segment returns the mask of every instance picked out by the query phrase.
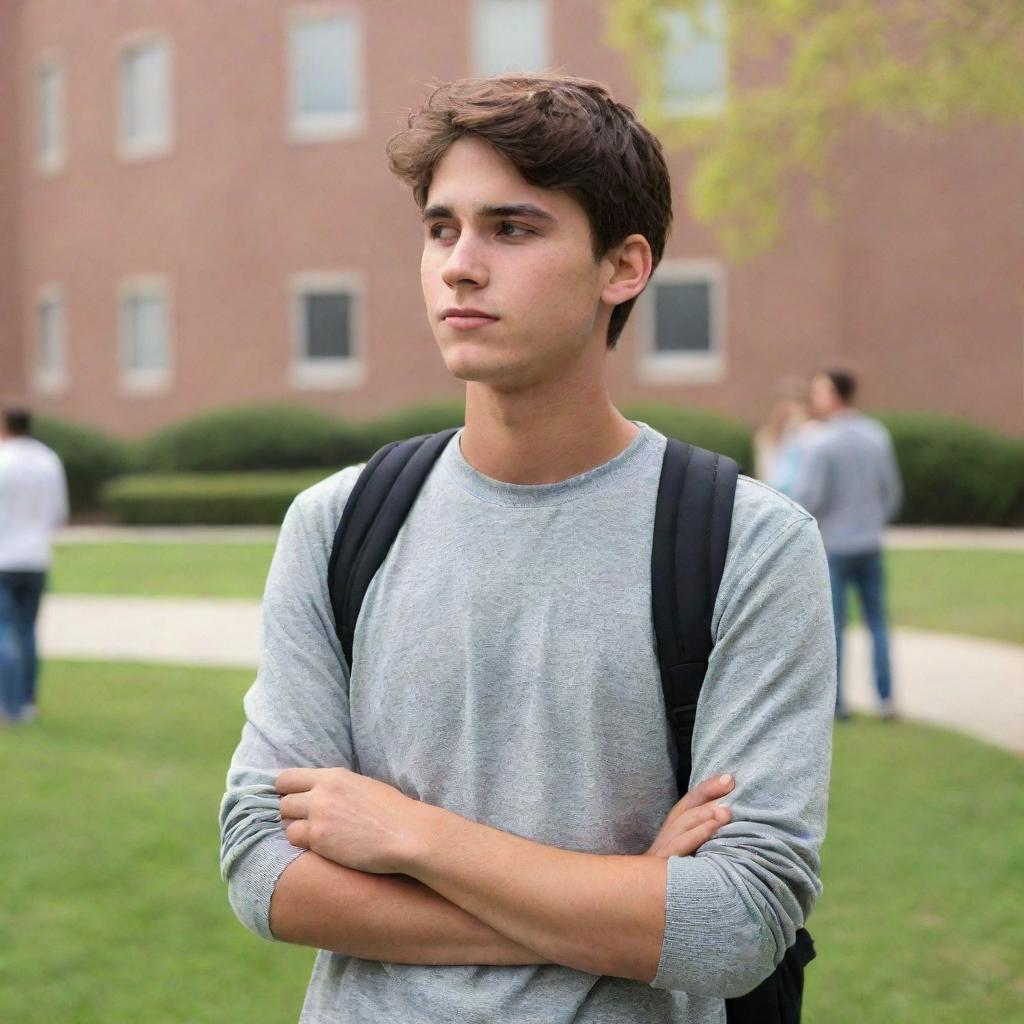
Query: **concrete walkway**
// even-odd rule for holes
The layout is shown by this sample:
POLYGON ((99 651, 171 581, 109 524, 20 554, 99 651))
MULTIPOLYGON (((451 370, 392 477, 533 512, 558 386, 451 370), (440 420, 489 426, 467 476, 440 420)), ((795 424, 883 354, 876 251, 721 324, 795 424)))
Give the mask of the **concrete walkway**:
POLYGON ((247 600, 88 596, 46 594, 40 612, 38 640, 41 656, 97 660, 157 662, 254 669, 259 661, 260 602, 247 600))
MULTIPOLYGON (((80 658, 241 667, 254 670, 259 660, 259 601, 90 597, 49 594, 44 600, 40 623, 40 646, 43 657, 80 658)), ((898 711, 907 718, 955 729, 1024 756, 1024 646, 920 630, 898 629, 891 642, 898 711)), ((873 707, 869 638, 863 630, 851 629, 846 640, 845 693, 851 709, 871 711, 873 707)))
MULTIPOLYGON (((272 526, 230 527, 125 527, 101 525, 66 526, 57 536, 57 542, 63 544, 118 542, 133 543, 228 543, 275 542, 279 530, 272 526)), ((1024 550, 1024 529, 956 527, 893 527, 886 531, 885 544, 891 548, 932 548, 1024 550)))

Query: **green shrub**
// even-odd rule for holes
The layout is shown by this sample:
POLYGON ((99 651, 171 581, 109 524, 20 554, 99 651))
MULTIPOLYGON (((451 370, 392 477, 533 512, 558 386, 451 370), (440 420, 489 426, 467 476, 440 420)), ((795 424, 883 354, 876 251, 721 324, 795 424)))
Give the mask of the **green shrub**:
POLYGON ((106 480, 133 471, 137 462, 137 454, 129 443, 113 439, 94 429, 43 415, 35 415, 33 419, 32 433, 42 442, 54 450, 63 462, 67 476, 71 509, 73 515, 96 510, 100 504, 100 490, 106 480))
POLYGON ((899 522, 918 524, 963 524, 997 526, 1024 522, 1024 442, 1003 436, 964 421, 922 413, 892 413, 878 415, 891 432, 905 488, 905 499, 899 522))
POLYGON ((1009 459, 1015 473, 1017 482, 1016 491, 1007 521, 1009 525, 1024 526, 1024 439, 1018 438, 1008 438, 1006 441, 1009 459))
POLYGON ((362 459, 361 429, 314 410, 284 405, 267 404, 242 406, 203 414, 153 434, 143 449, 143 469, 154 472, 222 472, 280 470, 334 465, 339 468, 362 459))
MULTIPOLYGON (((124 523, 278 523, 297 491, 345 466, 365 461, 380 447, 393 440, 437 431, 464 423, 462 402, 451 400, 420 405, 371 421, 356 424, 309 410, 279 405, 247 406, 204 415, 156 433, 144 447, 143 461, 134 463, 130 446, 93 432, 47 420, 40 422, 40 436, 65 458, 79 507, 95 505, 97 488, 105 479, 142 467, 160 471, 155 475, 129 477, 113 483, 104 491, 103 504, 115 518, 124 523), (309 472, 277 474, 242 472, 304 468, 309 472), (173 471, 199 473, 199 477, 167 475, 173 471)), ((1024 525, 1024 443, 958 420, 925 414, 896 413, 879 415, 891 430, 907 493, 899 522, 922 524, 1024 525)), ((634 403, 623 406, 623 413, 666 434, 733 457, 748 474, 753 464, 751 431, 743 423, 706 412, 656 404, 634 403)))
POLYGON ((363 447, 358 461, 365 461, 380 448, 389 442, 440 431, 452 427, 461 427, 464 423, 464 403, 462 399, 448 401, 441 401, 414 406, 393 414, 361 424, 360 428, 363 447))
POLYGON ((104 508, 115 522, 132 525, 279 525, 289 505, 298 493, 335 472, 331 468, 282 473, 194 474, 141 474, 123 477, 110 481, 104 486, 102 495, 104 508))
POLYGON ((741 422, 703 411, 656 404, 631 403, 621 407, 622 413, 631 419, 643 422, 665 435, 729 456, 737 461, 742 472, 750 474, 753 469, 752 435, 750 429, 741 422))

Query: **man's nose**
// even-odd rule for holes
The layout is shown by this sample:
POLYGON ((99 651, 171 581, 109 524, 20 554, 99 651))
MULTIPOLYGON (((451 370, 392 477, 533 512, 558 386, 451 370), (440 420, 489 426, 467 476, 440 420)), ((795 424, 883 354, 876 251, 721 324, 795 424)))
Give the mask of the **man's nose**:
POLYGON ((489 275, 479 239, 469 232, 463 232, 450 251, 442 271, 442 279, 452 289, 461 284, 479 287, 486 285, 489 275))

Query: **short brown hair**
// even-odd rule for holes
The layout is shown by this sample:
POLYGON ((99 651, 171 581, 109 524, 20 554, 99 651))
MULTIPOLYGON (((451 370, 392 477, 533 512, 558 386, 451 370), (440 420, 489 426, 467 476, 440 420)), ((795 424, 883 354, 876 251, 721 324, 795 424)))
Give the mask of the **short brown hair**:
POLYGON ((8 408, 3 411, 3 417, 5 433, 10 437, 21 436, 29 436, 31 428, 31 414, 24 408, 8 408))
MULTIPOLYGON (((613 100, 606 88, 597 82, 560 75, 504 75, 491 78, 458 80, 435 88, 418 111, 409 114, 408 127, 388 140, 387 151, 391 171, 412 187, 416 202, 423 210, 435 168, 449 147, 463 135, 480 137, 508 159, 528 183, 569 193, 581 204, 590 222, 596 260, 634 232, 645 236, 651 247, 655 268, 661 259, 672 218, 670 180, 660 143, 629 108, 613 100)), ((619 304, 612 312, 607 345, 614 347, 636 299, 619 304)))
POLYGON ((855 396, 857 388, 857 381, 853 373, 845 369, 833 368, 823 371, 823 375, 829 378, 838 396, 844 404, 850 404, 855 396))

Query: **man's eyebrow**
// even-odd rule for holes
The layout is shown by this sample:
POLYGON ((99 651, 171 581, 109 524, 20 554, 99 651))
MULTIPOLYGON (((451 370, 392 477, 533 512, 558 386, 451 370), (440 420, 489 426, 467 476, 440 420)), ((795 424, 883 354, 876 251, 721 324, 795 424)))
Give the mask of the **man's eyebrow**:
MULTIPOLYGON (((483 205, 475 208, 475 216, 482 218, 513 217, 525 217, 549 221, 557 220, 553 215, 539 207, 532 204, 523 204, 483 205)), ((450 207, 436 204, 428 207, 423 211, 422 218, 424 222, 437 219, 454 219, 454 214, 450 207)))

